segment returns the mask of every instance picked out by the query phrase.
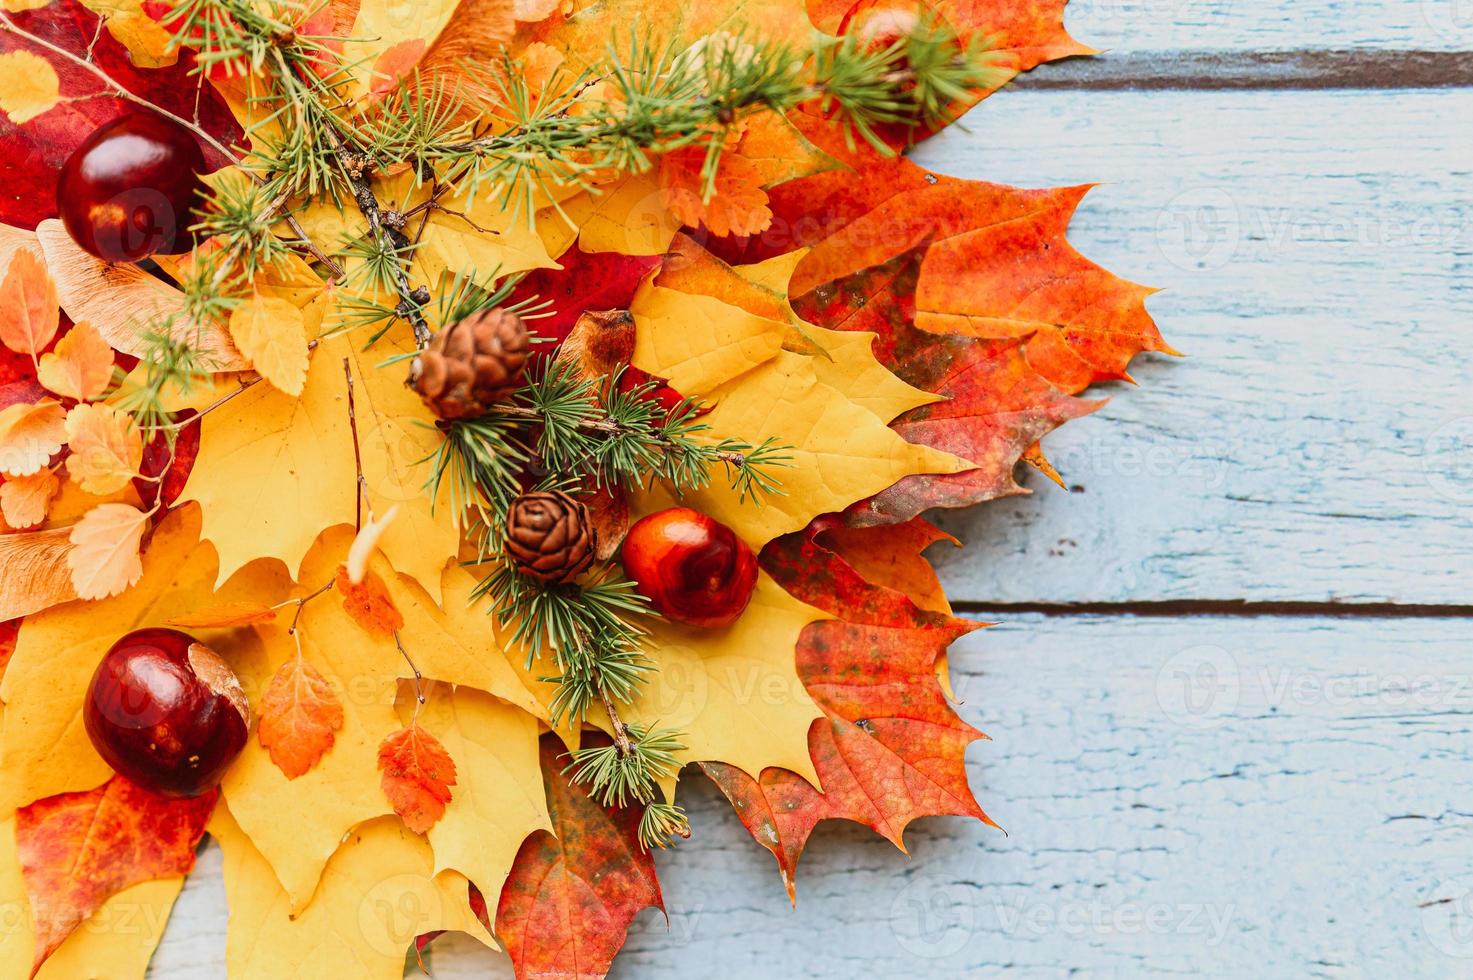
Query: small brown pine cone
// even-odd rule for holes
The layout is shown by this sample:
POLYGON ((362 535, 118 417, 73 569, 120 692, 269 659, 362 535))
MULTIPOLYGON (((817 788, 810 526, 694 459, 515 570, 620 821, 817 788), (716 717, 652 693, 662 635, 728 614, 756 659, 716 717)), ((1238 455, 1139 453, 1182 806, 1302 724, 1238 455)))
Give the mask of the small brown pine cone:
POLYGON ((507 399, 519 384, 530 350, 530 337, 520 317, 503 309, 496 308, 476 313, 451 324, 435 334, 429 345, 413 362, 410 372, 410 384, 439 418, 448 420, 470 418, 482 415, 495 403, 507 399))
POLYGON ((521 573, 545 582, 562 583, 587 569, 594 559, 597 535, 585 504, 558 491, 521 494, 513 501, 508 512, 506 530, 506 550, 521 573))

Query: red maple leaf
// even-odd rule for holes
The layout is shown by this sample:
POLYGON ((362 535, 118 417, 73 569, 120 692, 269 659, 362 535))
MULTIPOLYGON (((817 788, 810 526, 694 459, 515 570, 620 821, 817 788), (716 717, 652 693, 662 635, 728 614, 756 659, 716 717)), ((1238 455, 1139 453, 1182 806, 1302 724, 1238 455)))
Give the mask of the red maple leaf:
POLYGON ((62 794, 44 799, 16 811, 16 839, 25 884, 31 906, 36 938, 33 972, 84 921, 114 895, 132 885, 159 878, 186 874, 193 868, 195 852, 217 798, 217 790, 189 799, 172 799, 149 792, 117 775, 95 790, 62 794))
MULTIPOLYGON (((630 922, 646 906, 665 910, 652 856, 638 844, 639 808, 605 809, 590 798, 584 787, 571 784, 563 774, 562 743, 552 734, 541 740, 541 761, 548 808, 556 836, 541 830, 524 841, 499 900, 495 929, 510 955, 518 977, 603 978, 622 944, 630 922)), ((600 744, 598 736, 591 736, 584 744, 600 744)))

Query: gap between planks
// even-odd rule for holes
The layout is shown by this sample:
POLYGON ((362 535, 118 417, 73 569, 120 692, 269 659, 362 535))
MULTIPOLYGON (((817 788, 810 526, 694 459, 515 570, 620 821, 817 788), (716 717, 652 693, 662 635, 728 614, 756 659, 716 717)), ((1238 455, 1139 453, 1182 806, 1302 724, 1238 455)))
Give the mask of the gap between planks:
POLYGON ((1156 618, 1219 617, 1269 618, 1446 619, 1473 619, 1473 604, 1425 604, 1413 603, 1214 599, 1181 599, 1173 600, 1074 602, 1009 602, 957 601, 952 603, 953 613, 973 617, 997 614, 1035 614, 1052 617, 1101 616, 1156 618))
POLYGON ((1473 86, 1473 51, 1327 49, 1323 50, 1251 51, 1175 51, 1139 52, 1066 59, 1048 64, 1018 78, 1011 86, 1021 90, 1129 90, 1152 91, 1181 90, 1340 89, 1373 90, 1440 89, 1473 86))

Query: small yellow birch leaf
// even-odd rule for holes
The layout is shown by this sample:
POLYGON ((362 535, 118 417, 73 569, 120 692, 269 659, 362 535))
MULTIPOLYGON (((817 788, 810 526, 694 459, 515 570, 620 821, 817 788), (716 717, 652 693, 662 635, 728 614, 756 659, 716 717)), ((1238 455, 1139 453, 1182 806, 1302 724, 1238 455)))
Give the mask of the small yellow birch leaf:
POLYGON ((785 324, 756 315, 712 297, 685 293, 643 282, 629 307, 637 325, 633 363, 656 377, 664 378, 684 396, 706 398, 713 389, 773 359, 781 350, 788 329, 785 324))
POLYGON ((811 362, 817 378, 868 409, 887 423, 909 409, 940 401, 942 397, 911 386, 886 369, 873 354, 874 333, 823 329, 800 319, 787 300, 787 289, 793 270, 808 250, 797 250, 754 265, 730 267, 684 235, 672 247, 672 258, 656 281, 663 286, 698 294, 717 296, 756 315, 782 319, 793 327, 783 349, 814 355, 811 362))
MULTIPOLYGON (((175 610, 182 611, 241 597, 212 595, 216 564, 213 549, 199 541, 199 513, 195 506, 173 509, 154 531, 143 559, 144 576, 124 594, 98 602, 72 603, 25 617, 14 653, 0 681, 0 700, 7 706, 0 720, 0 811, 8 811, 58 793, 92 789, 110 777, 111 771, 91 746, 80 716, 85 692, 98 662, 117 637, 131 630, 160 624, 175 610)), ((202 638, 232 665, 260 643, 253 630, 223 630, 202 638)), ((280 595, 270 596, 267 582, 251 581, 253 598, 284 598, 288 583, 276 565, 280 595)), ((36 534, 67 534, 68 528, 36 534)))
POLYGON ((457 780, 443 816, 429 829, 428 838, 433 848, 436 873, 453 868, 474 882, 486 896, 499 895, 524 838, 540 829, 552 830, 538 760, 538 719, 478 690, 438 684, 420 714, 419 723, 437 737, 455 763, 457 780))
POLYGON ((973 468, 974 464, 947 453, 906 442, 875 415, 817 379, 812 358, 784 351, 768 362, 703 396, 715 407, 701 419, 710 427, 706 435, 709 439, 738 438, 757 445, 770 436, 790 447, 791 466, 772 470, 784 493, 766 496, 759 508, 743 502, 727 482, 718 478, 706 489, 686 495, 685 503, 729 525, 755 549, 779 535, 802 528, 817 514, 841 511, 850 504, 870 496, 915 473, 951 473, 973 468))
POLYGON ((75 324, 57 343, 53 351, 41 356, 36 377, 44 387, 61 396, 78 401, 89 401, 101 395, 108 387, 114 374, 114 352, 98 331, 87 322, 75 324))
POLYGON ((225 887, 230 910, 226 948, 226 968, 232 980, 278 980, 285 977, 351 976, 355 980, 398 980, 404 974, 405 956, 417 935, 444 930, 467 932, 494 950, 495 942, 470 909, 468 880, 455 872, 434 873, 431 846, 420 836, 409 832, 397 818, 382 818, 365 823, 347 834, 326 868, 318 894, 307 908, 297 912, 267 863, 226 806, 217 807, 208 829, 223 850, 225 887))
MULTIPOLYGON (((75 980, 79 978, 142 978, 168 920, 171 908, 183 885, 183 878, 177 876, 139 883, 115 894, 85 921, 50 955, 36 975, 34 980, 75 980)), ((0 824, 0 895, 7 896, 7 920, 0 932, 0 962, 15 966, 15 976, 24 976, 27 970, 15 965, 31 963, 34 935, 15 842, 14 821, 12 816, 0 824)))
POLYGON ((143 572, 140 550, 143 533, 148 525, 150 514, 125 504, 109 503, 92 508, 71 530, 70 540, 73 547, 67 557, 73 584, 79 597, 85 599, 102 599, 120 594, 138 582, 143 572))
POLYGON ((51 342, 59 327, 58 291, 45 265, 28 249, 21 249, 14 253, 0 283, 0 342, 13 351, 34 356, 51 342))
POLYGON ((13 476, 28 476, 45 467, 66 441, 66 410, 58 403, 48 398, 33 404, 17 403, 0 410, 0 471, 13 476))
POLYGON ((800 633, 810 623, 827 617, 795 599, 762 572, 749 606, 733 626, 723 630, 700 629, 653 619, 647 622, 652 634, 647 644, 660 669, 651 673, 635 703, 619 708, 626 721, 678 729, 686 748, 679 756, 682 762, 717 759, 737 766, 755 777, 767 766, 792 770, 817 786, 817 778, 808 751, 808 731, 812 721, 822 716, 797 673, 794 651, 800 633))
POLYGON ((71 551, 70 528, 63 527, 41 531, 0 534, 0 569, 5 570, 0 577, 0 622, 7 622, 77 598, 66 557, 71 551))
POLYGON ((43 58, 27 50, 14 50, 0 54, 0 108, 14 125, 21 125, 54 107, 59 101, 59 79, 52 65, 43 58))
POLYGON ((287 300, 257 293, 233 311, 229 323, 230 334, 240 352, 250 360, 256 371, 281 392, 294 396, 300 395, 306 380, 309 358, 304 317, 301 309, 287 300))
POLYGON ((74 406, 67 415, 65 424, 70 453, 66 464, 71 479, 88 493, 103 496, 121 491, 140 471, 143 448, 140 430, 132 416, 109 405, 84 403, 74 406))
POLYGON ((3 514, 5 522, 12 528, 21 529, 32 527, 41 523, 46 519, 48 509, 60 486, 60 481, 50 469, 42 469, 28 476, 8 478, 0 487, 0 510, 3 514))

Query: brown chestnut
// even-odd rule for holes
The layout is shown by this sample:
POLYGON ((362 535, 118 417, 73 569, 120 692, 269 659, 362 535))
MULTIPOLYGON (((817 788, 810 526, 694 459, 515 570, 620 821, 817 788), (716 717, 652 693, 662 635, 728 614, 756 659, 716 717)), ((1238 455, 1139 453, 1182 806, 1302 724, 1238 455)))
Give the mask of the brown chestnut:
POLYGON ((83 710, 84 726, 97 752, 115 771, 144 788, 176 798, 195 796, 214 788, 248 741, 249 705, 237 676, 213 650, 186 634, 173 629, 149 628, 128 633, 112 646, 99 664, 87 691, 83 710))
POLYGON ((729 626, 737 620, 751 599, 757 576, 757 560, 750 548, 728 527, 705 514, 689 508, 677 507, 651 514, 632 525, 623 543, 621 555, 625 571, 658 612, 673 621, 708 628, 729 626))

